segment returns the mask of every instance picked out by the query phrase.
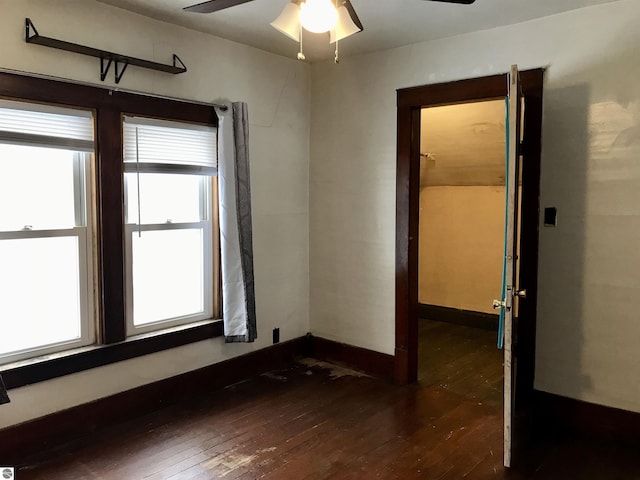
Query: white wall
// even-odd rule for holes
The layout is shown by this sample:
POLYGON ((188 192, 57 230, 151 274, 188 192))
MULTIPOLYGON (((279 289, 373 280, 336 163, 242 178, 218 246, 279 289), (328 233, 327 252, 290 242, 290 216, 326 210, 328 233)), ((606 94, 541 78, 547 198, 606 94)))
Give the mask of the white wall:
POLYGON ((343 59, 339 67, 326 62, 312 66, 312 97, 310 191, 311 326, 313 334, 391 354, 394 349, 394 272, 396 121, 396 88, 504 73, 515 62, 522 69, 548 67, 545 85, 541 205, 558 207, 559 225, 554 229, 541 227, 540 242, 536 388, 592 402, 640 412, 640 332, 637 303, 640 293, 640 256, 637 252, 640 229, 640 60, 640 1, 622 0, 616 2, 515 25, 343 59))
MULTIPOLYGON (((310 67, 306 64, 207 35, 146 18, 90 0, 0 0, 0 68, 53 76, 99 84, 99 59, 24 43, 24 18, 31 17, 40 34, 164 63, 176 52, 188 67, 187 73, 176 76, 133 67, 128 68, 119 87, 126 89, 207 102, 229 99, 246 101, 249 107, 257 319, 259 337, 255 345, 225 344, 218 338, 11 390, 12 403, 0 408, 0 428, 198 368, 270 345, 272 328, 280 327, 282 342, 309 332, 309 303, 308 224, 310 67)), ((112 72, 104 85, 114 85, 112 72)))

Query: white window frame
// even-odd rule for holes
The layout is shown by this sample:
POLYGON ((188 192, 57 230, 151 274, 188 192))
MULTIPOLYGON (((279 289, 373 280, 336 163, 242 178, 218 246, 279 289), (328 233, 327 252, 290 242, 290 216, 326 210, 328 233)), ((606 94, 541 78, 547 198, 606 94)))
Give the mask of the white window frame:
MULTIPOLYGON (((47 344, 0 355, 0 365, 19 361, 31 358, 60 352, 93 344, 96 337, 94 297, 94 254, 92 225, 93 221, 92 211, 93 199, 90 177, 93 164, 93 155, 85 152, 74 152, 74 210, 76 226, 71 228, 36 230, 27 225, 22 230, 14 231, 0 231, 0 240, 64 237, 76 237, 78 241, 79 290, 80 308, 80 337, 73 340, 47 344)), ((27 146, 44 146, 41 144, 31 144, 26 134, 20 144, 27 146)), ((0 139, 0 143, 11 144, 18 142, 7 142, 0 139)))
MULTIPOLYGON (((127 337, 158 331, 213 318, 214 292, 213 212, 212 203, 213 180, 217 175, 217 168, 198 163, 194 164, 175 163, 135 162, 125 159, 124 169, 125 215, 128 215, 127 201, 129 180, 126 173, 139 175, 147 173, 162 174, 176 174, 197 175, 201 177, 199 194, 200 220, 193 222, 179 222, 168 219, 163 223, 139 223, 140 219, 125 218, 125 316, 127 337), (140 232, 180 230, 181 229, 201 229, 203 242, 203 312, 156 321, 139 325, 134 324, 133 259, 133 236, 140 232)), ((131 120, 139 125, 164 126, 174 124, 178 127, 178 122, 139 118, 135 117, 131 120)), ((211 128, 193 125, 194 129, 202 130, 211 128)))

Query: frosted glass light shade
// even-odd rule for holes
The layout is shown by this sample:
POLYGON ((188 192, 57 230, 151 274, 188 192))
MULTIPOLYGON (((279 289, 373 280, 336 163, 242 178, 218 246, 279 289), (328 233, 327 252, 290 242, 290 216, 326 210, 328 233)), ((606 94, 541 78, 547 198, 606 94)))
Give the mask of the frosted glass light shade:
POLYGON ((300 41, 300 6, 291 2, 286 5, 281 13, 271 24, 274 28, 296 41, 300 41))
POLYGON ((335 7, 330 0, 307 0, 301 4, 299 17, 303 27, 307 30, 314 33, 323 33, 328 31, 335 26, 338 19, 338 14, 335 7))
POLYGON ((356 33, 360 32, 360 28, 354 22, 349 13, 347 8, 343 5, 337 9, 338 17, 335 27, 330 30, 330 43, 336 42, 356 33))

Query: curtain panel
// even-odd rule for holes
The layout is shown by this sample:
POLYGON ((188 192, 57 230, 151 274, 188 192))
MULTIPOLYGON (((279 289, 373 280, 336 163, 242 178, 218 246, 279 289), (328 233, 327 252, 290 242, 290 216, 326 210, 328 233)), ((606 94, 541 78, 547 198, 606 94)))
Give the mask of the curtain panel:
POLYGON ((222 279, 222 304, 225 342, 253 342, 257 337, 253 260, 251 202, 249 155, 249 127, 247 105, 243 102, 234 102, 225 110, 219 108, 215 109, 219 117, 218 138, 219 214, 222 279))
POLYGON ((5 404, 10 402, 6 388, 1 375, 0 376, 0 405, 5 404))

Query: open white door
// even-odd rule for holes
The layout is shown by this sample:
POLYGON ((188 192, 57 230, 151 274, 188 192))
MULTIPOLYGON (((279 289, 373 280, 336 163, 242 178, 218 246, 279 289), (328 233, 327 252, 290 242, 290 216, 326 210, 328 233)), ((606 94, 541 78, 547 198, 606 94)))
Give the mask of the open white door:
POLYGON ((505 237, 505 258, 504 262, 505 270, 503 291, 505 296, 498 302, 498 306, 503 309, 504 323, 504 406, 504 465, 509 468, 511 464, 513 425, 513 416, 515 393, 515 371, 516 367, 513 354, 514 324, 514 297, 525 292, 516 291, 516 265, 517 253, 518 197, 519 190, 518 185, 520 162, 520 130, 522 97, 518 69, 515 64, 511 69, 509 76, 509 91, 507 116, 508 126, 506 174, 506 186, 507 196, 506 200, 505 237))

